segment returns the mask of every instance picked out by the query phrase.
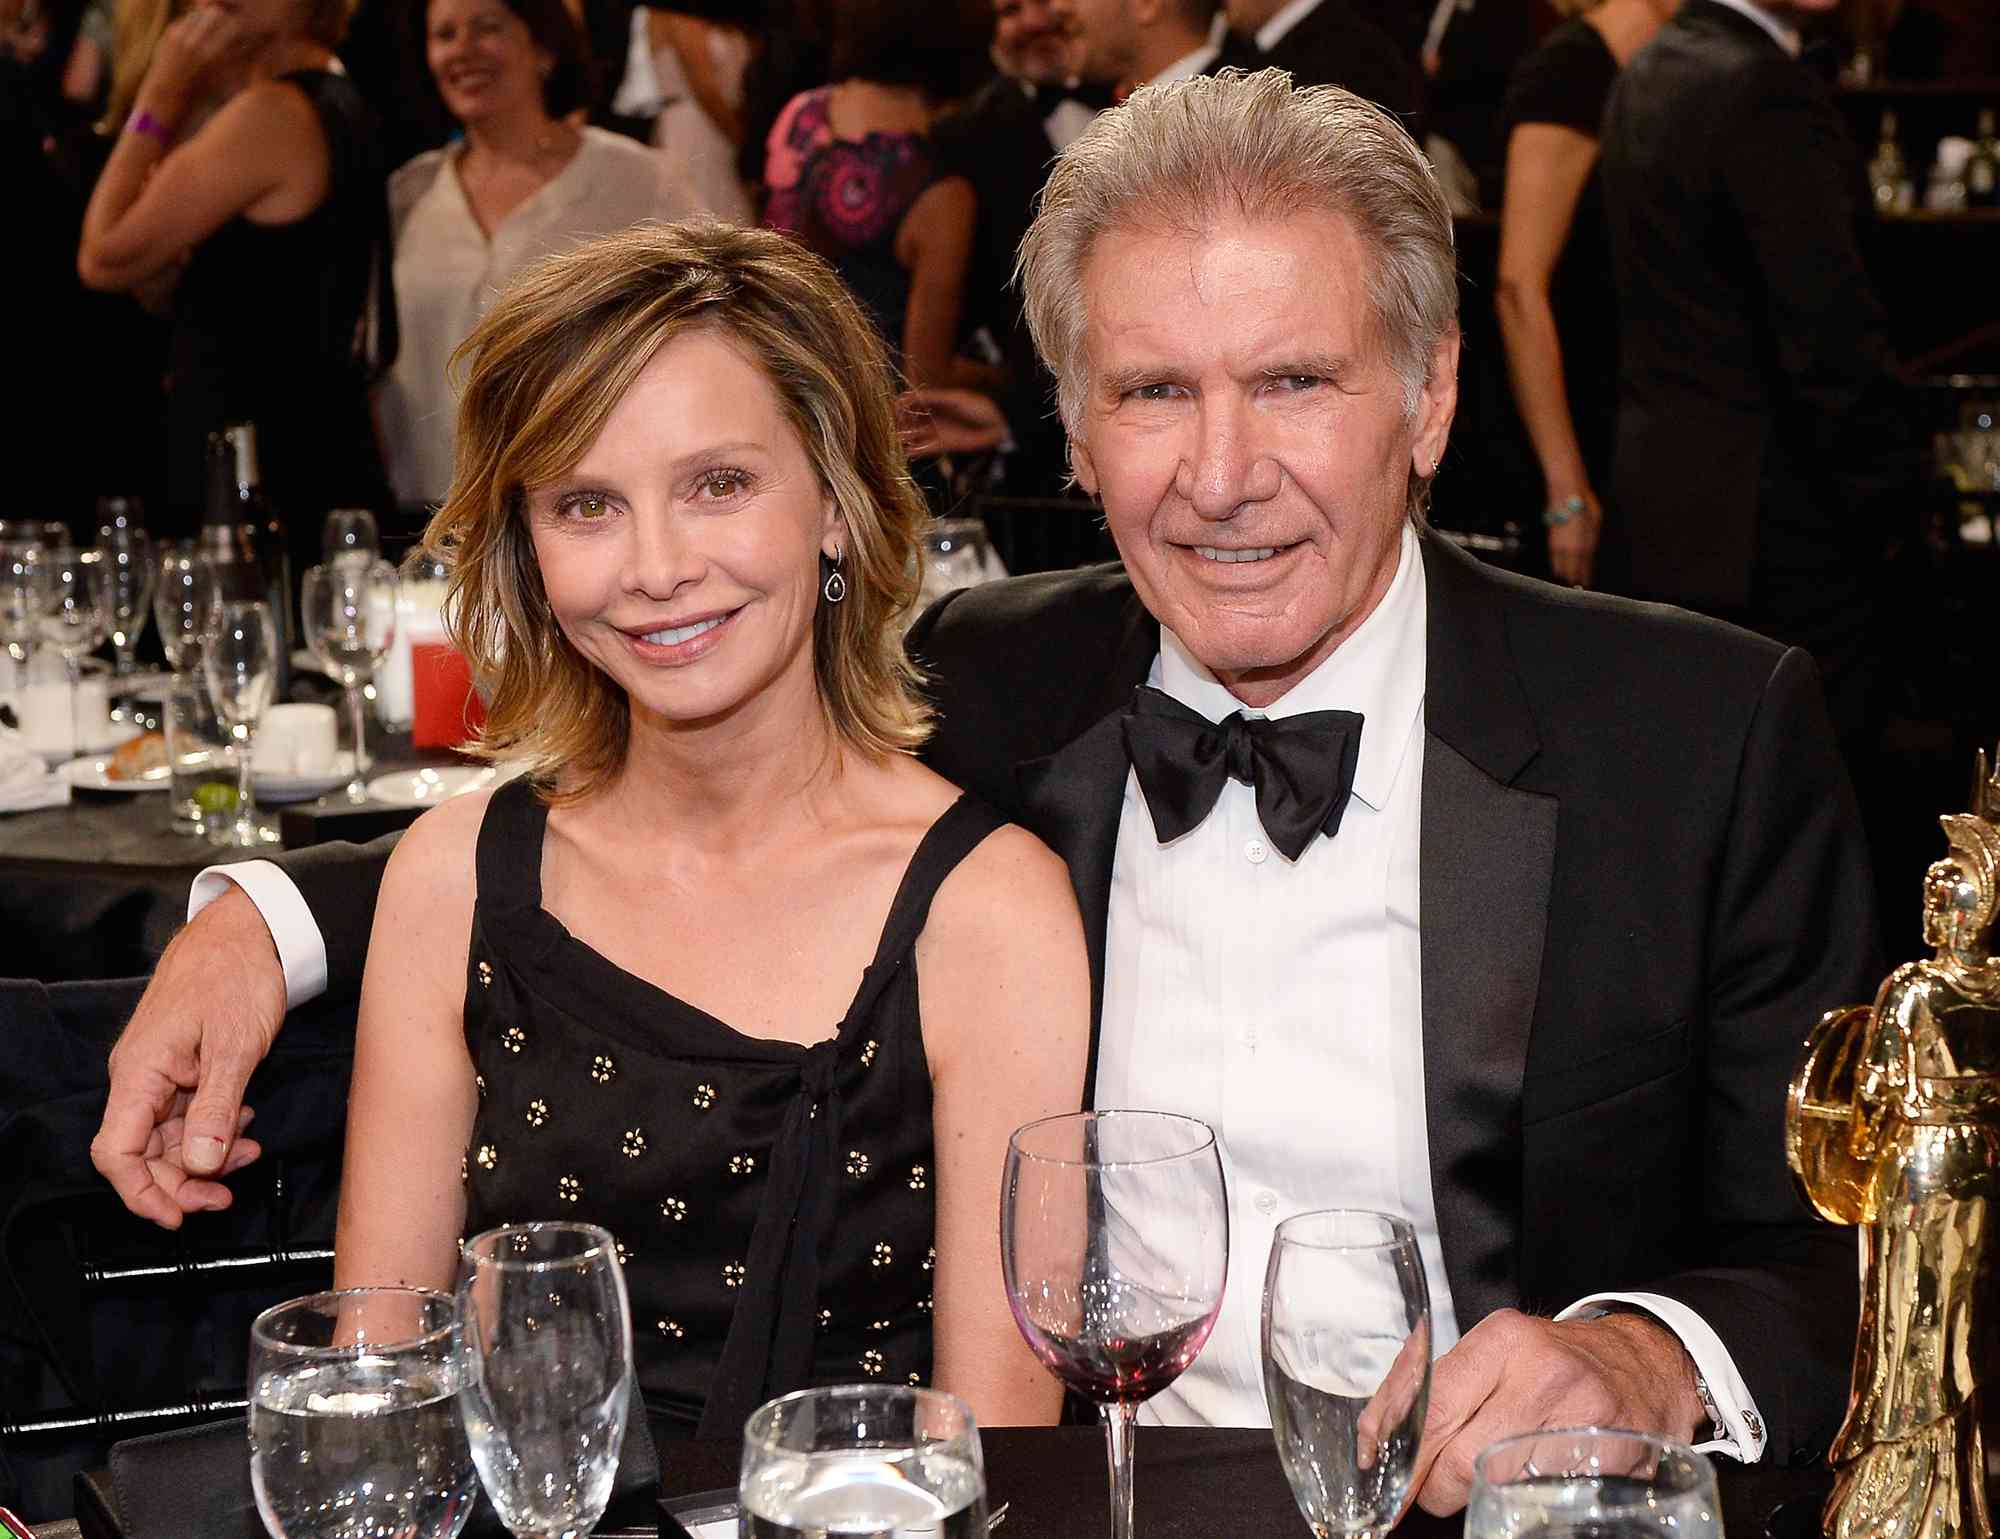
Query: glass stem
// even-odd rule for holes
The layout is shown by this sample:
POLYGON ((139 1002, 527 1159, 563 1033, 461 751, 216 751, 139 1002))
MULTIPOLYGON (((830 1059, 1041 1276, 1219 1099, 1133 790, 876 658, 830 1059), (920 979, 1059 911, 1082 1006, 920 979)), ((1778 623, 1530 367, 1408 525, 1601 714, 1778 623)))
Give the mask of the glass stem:
POLYGON ((1136 1403, 1120 1401, 1104 1407, 1102 1412, 1106 1429, 1110 1492, 1112 1539, 1132 1539, 1134 1513, 1133 1448, 1136 1425, 1136 1403))
POLYGON ((71 753, 78 756, 85 752, 80 722, 80 696, 81 654, 74 656, 65 656, 64 660, 68 679, 71 733, 71 753))
POLYGON ((369 765, 365 742, 365 716, 362 684, 357 680, 346 687, 346 695, 351 717, 354 745, 353 780, 359 783, 369 765))
POLYGON ((253 811, 252 768, 252 727, 246 723, 234 729, 238 744, 238 788, 236 837, 239 844, 246 845, 254 843, 257 837, 253 811))

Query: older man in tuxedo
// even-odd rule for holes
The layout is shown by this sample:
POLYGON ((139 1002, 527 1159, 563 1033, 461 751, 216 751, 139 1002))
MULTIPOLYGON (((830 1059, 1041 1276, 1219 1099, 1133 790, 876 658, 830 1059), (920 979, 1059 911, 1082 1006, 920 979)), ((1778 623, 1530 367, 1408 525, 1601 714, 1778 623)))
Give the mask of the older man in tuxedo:
MULTIPOLYGON (((1388 115, 1341 90, 1296 91, 1270 72, 1150 87, 1096 121, 1059 162, 1022 255, 1031 324, 1056 377, 1079 480, 1102 499, 1123 565, 993 584, 946 600, 911 633, 941 709, 932 761, 1039 832, 1069 861, 1090 941, 1096 1011, 1095 1102, 1185 1110, 1214 1124, 1229 1168, 1233 1258, 1223 1316, 1201 1359, 1149 1409, 1168 1421, 1260 1423, 1256 1284, 1275 1223, 1291 1212, 1337 1204, 1397 1209, 1413 1219, 1433 1293, 1438 1360, 1417 1488, 1427 1508, 1460 1506, 1474 1455, 1501 1434, 1592 1421, 1691 1437, 1741 1458, 1816 1459, 1837 1422, 1855 1313, 1852 1242, 1815 1224, 1789 1193, 1779 1138, 1784 1087, 1799 1035, 1821 1009, 1865 994, 1876 975, 1864 854, 1807 658, 1719 623, 1496 575, 1423 530, 1419 512, 1451 426, 1458 343, 1451 221, 1428 165, 1388 115)), ((113 1100, 95 1153, 131 1206, 166 1221, 228 1199, 211 1175, 243 1160, 235 1102, 283 1007, 279 963, 262 925, 232 896, 176 940, 114 1061, 113 1100), (203 974, 227 959, 245 1009, 203 974)), ((337 978, 351 982, 367 932, 371 864, 332 852, 293 865, 337 978)), ((279 922, 279 951, 303 975, 310 953, 279 922)))

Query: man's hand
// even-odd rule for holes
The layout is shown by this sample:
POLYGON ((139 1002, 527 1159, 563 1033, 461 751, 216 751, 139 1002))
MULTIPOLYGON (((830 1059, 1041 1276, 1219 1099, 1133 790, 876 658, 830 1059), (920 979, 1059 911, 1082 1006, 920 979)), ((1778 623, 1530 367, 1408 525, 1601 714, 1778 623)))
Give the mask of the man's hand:
POLYGON ((1591 1425, 1619 1428, 1688 1440, 1703 1420, 1694 1367, 1676 1335, 1649 1316, 1630 1312, 1558 1323, 1503 1309, 1484 1319, 1436 1363, 1419 1459, 1411 1483, 1419 1506, 1444 1516, 1464 1508, 1474 1460, 1487 1446, 1509 1435, 1545 1428, 1591 1425))
POLYGON ((104 1118, 91 1147, 91 1159, 130 1210, 168 1229, 177 1229, 187 1213, 226 1209, 234 1198, 220 1178, 241 1169, 262 1153, 256 1141, 240 1136, 252 1113, 240 1103, 248 1078, 267 1053, 283 1022, 286 1006, 285 980, 274 944, 255 906, 234 886, 174 936, 110 1058, 110 1087, 104 1118))

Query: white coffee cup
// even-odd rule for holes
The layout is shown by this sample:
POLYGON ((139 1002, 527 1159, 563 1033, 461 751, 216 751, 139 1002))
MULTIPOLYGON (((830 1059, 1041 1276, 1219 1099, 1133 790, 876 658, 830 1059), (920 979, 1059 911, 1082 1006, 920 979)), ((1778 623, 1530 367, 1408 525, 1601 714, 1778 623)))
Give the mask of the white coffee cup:
POLYGON ((256 773, 277 776, 313 776, 335 772, 338 747, 337 716, 331 705, 287 703, 267 707, 256 725, 251 760, 256 773))
POLYGON ((75 703, 75 721, 83 741, 77 744, 73 730, 71 692, 68 683, 28 683, 16 689, 10 698, 21 733, 29 747, 44 753, 79 753, 102 749, 110 738, 108 689, 102 677, 85 677, 78 685, 75 703))

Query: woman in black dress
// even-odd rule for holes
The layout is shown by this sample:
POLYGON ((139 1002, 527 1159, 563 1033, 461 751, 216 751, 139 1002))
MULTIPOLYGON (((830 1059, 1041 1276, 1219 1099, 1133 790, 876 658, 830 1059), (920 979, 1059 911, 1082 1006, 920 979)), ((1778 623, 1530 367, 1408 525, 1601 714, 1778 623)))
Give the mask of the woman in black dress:
POLYGON ((95 289, 130 290, 160 282, 185 261, 173 294, 166 452, 171 526, 191 527, 202 507, 206 435, 238 420, 256 423, 264 488, 295 531, 296 554, 316 559, 321 514, 332 505, 382 506, 388 494, 367 408, 367 386, 393 356, 393 300, 388 293, 384 171, 374 119, 333 55, 346 22, 347 0, 208 0, 168 26, 88 207, 78 257, 79 273, 95 289), (223 105, 189 132, 195 108, 220 97, 223 105), (362 323, 379 315, 389 331, 377 337, 362 323))
POLYGON ((1081 925, 1063 866, 1042 845, 916 762, 928 721, 899 642, 924 514, 898 449, 882 344, 826 264, 770 231, 647 225, 546 260, 515 281, 467 341, 455 484, 426 538, 452 564, 456 638, 490 697, 480 752, 526 763, 524 778, 426 813, 397 847, 379 900, 363 991, 337 1249, 337 1282, 451 1284, 461 1234, 508 1221, 591 1219, 613 1231, 632 1292, 638 1380, 656 1424, 730 1437, 761 1399, 815 1382, 931 1382, 963 1394, 985 1422, 1053 1420, 1058 1394, 1016 1335, 998 1273, 997 1211, 1005 1141, 1017 1124, 1079 1103, 1089 1004, 1081 925))
POLYGON ((1502 111, 1508 132, 1496 303, 1514 395, 1545 481, 1544 515, 1553 576, 1586 587, 1593 579, 1604 511, 1596 488, 1608 473, 1616 395, 1615 292, 1595 167, 1604 108, 1619 69, 1673 13, 1679 0, 1606 0, 1555 29, 1515 70, 1502 111))

